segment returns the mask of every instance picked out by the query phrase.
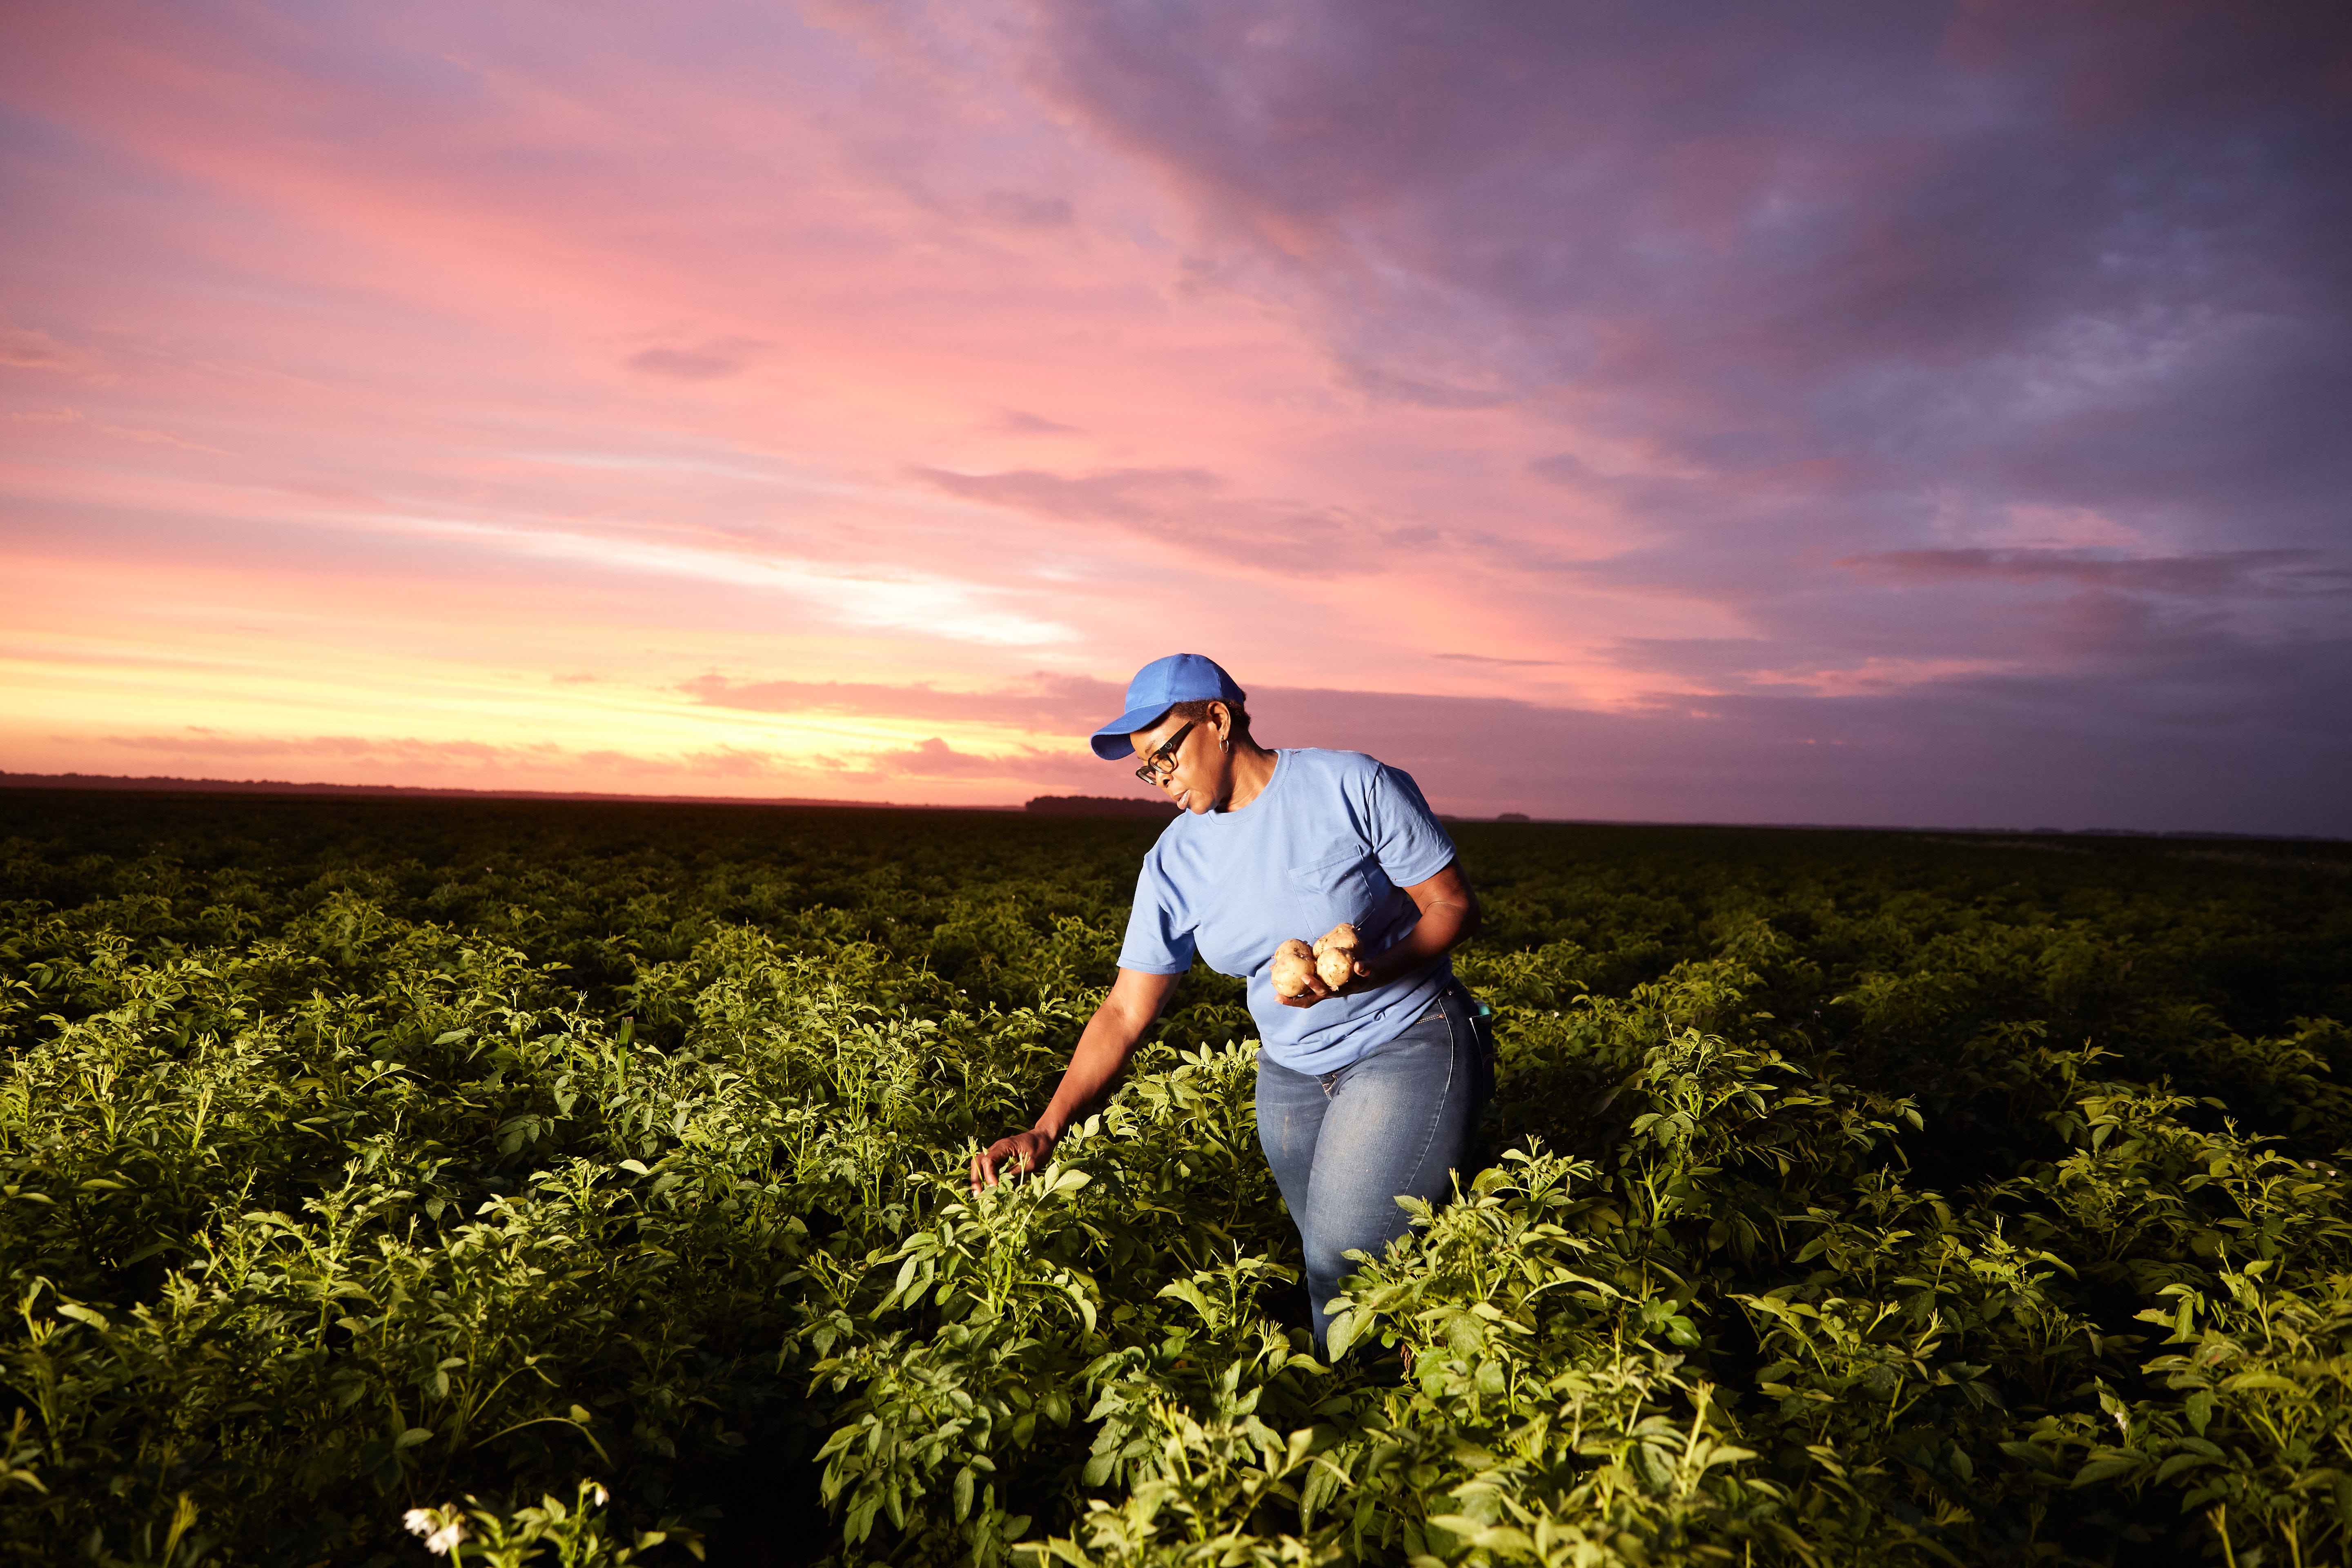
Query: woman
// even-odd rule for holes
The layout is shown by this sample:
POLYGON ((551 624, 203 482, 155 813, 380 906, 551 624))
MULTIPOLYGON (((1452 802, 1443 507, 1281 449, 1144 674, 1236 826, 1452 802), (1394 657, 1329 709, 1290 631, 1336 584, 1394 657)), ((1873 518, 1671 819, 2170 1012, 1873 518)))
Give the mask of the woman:
POLYGON ((1463 1164, 1489 1088, 1489 1066, 1448 952, 1478 930, 1478 906, 1447 836, 1408 774, 1355 752, 1261 748, 1251 737, 1244 693, 1223 668, 1202 656, 1178 654, 1148 664, 1129 687, 1126 710, 1091 737, 1098 756, 1141 761, 1138 772, 1182 808, 1144 861, 1114 984, 1086 1028, 1049 1105, 1030 1130, 997 1141, 971 1161, 972 1189, 1041 1167, 1067 1127, 1103 1100, 1197 953, 1221 973, 1247 976, 1249 1006, 1263 1038, 1255 1101, 1260 1142, 1302 1238, 1318 1352, 1349 1250, 1376 1254, 1410 1226, 1398 1196, 1444 1200, 1463 1164), (1283 998, 1272 988, 1271 959, 1286 938, 1313 939, 1341 921, 1355 923, 1362 940, 1353 975, 1334 991, 1312 977, 1307 995, 1283 998))

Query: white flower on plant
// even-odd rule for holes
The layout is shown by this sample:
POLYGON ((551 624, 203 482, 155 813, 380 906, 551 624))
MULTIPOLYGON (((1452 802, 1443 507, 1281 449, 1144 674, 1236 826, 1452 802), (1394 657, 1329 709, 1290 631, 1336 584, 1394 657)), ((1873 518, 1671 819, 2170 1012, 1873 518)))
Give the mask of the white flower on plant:
POLYGON ((445 1555, 467 1537, 464 1521, 454 1504, 445 1510, 411 1509, 404 1515, 404 1523, 410 1531, 425 1538, 423 1543, 427 1550, 436 1555, 445 1555))
POLYGON ((605 1506, 609 1501, 609 1492, 601 1483, 594 1486, 593 1493, 593 1500, 598 1506, 605 1506))

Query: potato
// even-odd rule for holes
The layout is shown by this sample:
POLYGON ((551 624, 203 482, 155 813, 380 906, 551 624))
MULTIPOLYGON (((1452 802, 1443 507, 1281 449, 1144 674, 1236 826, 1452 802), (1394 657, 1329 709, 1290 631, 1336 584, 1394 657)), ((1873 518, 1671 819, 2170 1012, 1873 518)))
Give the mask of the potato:
POLYGON ((1354 966, 1360 952, 1360 936, 1352 923, 1342 922, 1317 941, 1312 948, 1316 971, 1326 987, 1336 991, 1355 977, 1354 966))
POLYGON ((1316 952, 1302 939, 1288 939, 1278 948, 1271 962, 1273 986, 1279 996, 1295 997, 1309 994, 1308 977, 1317 973, 1316 952))

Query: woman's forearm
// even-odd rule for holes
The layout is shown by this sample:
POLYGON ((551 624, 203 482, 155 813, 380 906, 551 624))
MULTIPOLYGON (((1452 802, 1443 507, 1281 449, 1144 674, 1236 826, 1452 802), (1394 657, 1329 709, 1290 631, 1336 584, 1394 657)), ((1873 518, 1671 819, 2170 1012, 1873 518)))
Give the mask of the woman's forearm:
POLYGON ((1451 952, 1463 939, 1463 913, 1452 905, 1442 905, 1421 917, 1421 922, 1408 932, 1402 942, 1374 954, 1363 967, 1371 971, 1372 985, 1382 985, 1429 966, 1451 952))
POLYGON ((1100 1103, 1136 1050, 1143 1030, 1105 1007, 1097 1010, 1085 1028, 1069 1064, 1048 1105, 1033 1128, 1058 1142, 1067 1127, 1100 1103))
POLYGON ((1002 1173, 1027 1175, 1041 1167, 1071 1123, 1099 1103, 1179 983, 1181 976, 1121 969, 1108 994, 1086 1026, 1071 1061, 1045 1110, 1029 1130, 1001 1138, 971 1156, 970 1184, 975 1194, 996 1184, 1002 1173))
POLYGON ((1475 904, 1466 905, 1448 901, 1439 902, 1424 910, 1412 931, 1402 941, 1366 962, 1374 985, 1385 984, 1429 966, 1475 933, 1479 921, 1475 904))
POLYGON ((1032 1130, 1057 1142, 1067 1127, 1101 1104, 1181 977, 1121 969, 1110 991, 1087 1024, 1059 1085, 1032 1130))

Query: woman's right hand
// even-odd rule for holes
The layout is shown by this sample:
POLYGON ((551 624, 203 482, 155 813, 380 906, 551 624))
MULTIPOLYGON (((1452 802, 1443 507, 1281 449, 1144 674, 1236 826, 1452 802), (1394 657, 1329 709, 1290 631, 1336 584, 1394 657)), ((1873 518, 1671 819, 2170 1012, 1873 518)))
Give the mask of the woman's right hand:
POLYGON ((1000 1181, 999 1166, 1005 1166, 1004 1174, 1032 1174, 1044 1166, 1058 1140, 1043 1131, 1034 1129, 1003 1137, 972 1157, 971 1167, 971 1187, 973 1194, 1000 1181))

